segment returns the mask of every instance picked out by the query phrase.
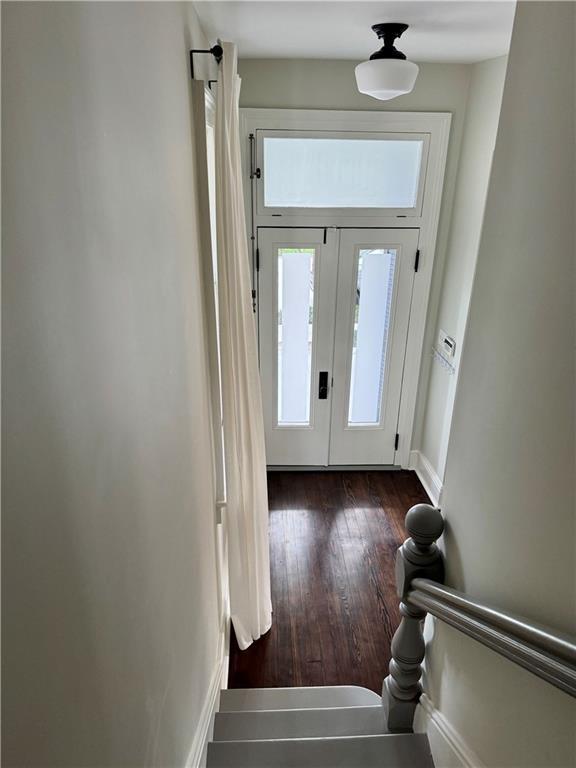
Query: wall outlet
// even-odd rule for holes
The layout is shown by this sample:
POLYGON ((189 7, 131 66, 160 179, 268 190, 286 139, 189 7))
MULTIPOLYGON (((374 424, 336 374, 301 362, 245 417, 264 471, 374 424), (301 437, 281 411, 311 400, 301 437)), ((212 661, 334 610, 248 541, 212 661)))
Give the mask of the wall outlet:
POLYGON ((439 332, 438 341, 438 351, 446 357, 454 357, 456 349, 456 344, 454 339, 447 334, 441 329, 439 332))

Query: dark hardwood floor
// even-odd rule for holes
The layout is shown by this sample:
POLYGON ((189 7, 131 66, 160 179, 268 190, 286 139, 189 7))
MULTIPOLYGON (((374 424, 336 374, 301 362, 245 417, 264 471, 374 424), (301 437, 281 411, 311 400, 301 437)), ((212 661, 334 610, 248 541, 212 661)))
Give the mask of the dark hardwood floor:
POLYGON ((229 684, 230 688, 357 684, 379 692, 388 668, 391 638, 399 622, 398 602, 394 582, 394 557, 396 549, 406 536, 403 525, 406 512, 414 504, 429 500, 414 472, 357 472, 274 472, 268 474, 273 615, 273 628, 244 652, 239 650, 234 637, 231 642, 229 684))

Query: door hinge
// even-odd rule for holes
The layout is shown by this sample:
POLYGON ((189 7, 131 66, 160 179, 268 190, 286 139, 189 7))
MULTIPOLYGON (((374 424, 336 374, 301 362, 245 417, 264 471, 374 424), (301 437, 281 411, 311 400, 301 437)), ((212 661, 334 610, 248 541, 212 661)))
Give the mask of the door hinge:
POLYGON ((396 432, 394 446, 395 450, 398 450, 399 444, 399 434, 397 433, 396 432))
POLYGON ((326 245, 327 241, 327 229, 325 226, 324 230, 323 239, 323 244, 326 245))
POLYGON ((420 256, 420 251, 421 250, 417 249, 415 257, 414 267, 414 271, 417 272, 418 272, 420 256))
POLYGON ((255 266, 257 273, 260 269, 260 256, 259 249, 257 246, 255 255, 256 259, 255 266))
POLYGON ((251 293, 252 294, 253 312, 256 313, 256 295, 257 297, 256 291, 254 288, 251 293))

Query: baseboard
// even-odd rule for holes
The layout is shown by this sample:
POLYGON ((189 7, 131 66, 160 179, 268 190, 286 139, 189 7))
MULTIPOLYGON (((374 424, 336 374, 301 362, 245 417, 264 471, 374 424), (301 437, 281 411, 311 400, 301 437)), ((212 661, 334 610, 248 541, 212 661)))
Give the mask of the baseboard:
POLYGON ((266 465, 267 472, 330 472, 353 471, 376 471, 391 472, 400 471, 403 467, 396 465, 375 464, 367 465, 360 465, 357 464, 353 465, 266 465))
POLYGON ((437 507, 440 503, 443 487, 443 483, 428 458, 421 451, 412 451, 410 455, 410 466, 415 470, 431 501, 437 507))
POLYGON ((436 768, 485 768, 485 766, 474 752, 443 714, 435 708, 429 697, 423 694, 417 707, 414 725, 415 732, 426 733, 428 737, 434 761, 436 768))
POLYGON ((408 468, 415 471, 418 465, 419 459, 419 450, 411 450, 409 456, 409 463, 408 468))
POLYGON ((199 720, 196 727, 186 763, 184 768, 200 768, 205 765, 207 744, 211 738, 215 714, 218 710, 221 689, 227 687, 229 659, 229 652, 226 642, 225 633, 222 633, 219 649, 217 662, 214 668, 199 720))

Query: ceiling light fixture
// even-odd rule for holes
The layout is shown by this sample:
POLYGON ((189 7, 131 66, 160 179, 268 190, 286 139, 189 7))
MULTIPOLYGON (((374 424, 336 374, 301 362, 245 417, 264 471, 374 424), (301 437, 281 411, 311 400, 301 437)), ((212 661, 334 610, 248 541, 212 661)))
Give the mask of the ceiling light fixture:
POLYGON ((358 91, 384 101, 392 99, 412 91, 420 68, 414 63, 406 60, 406 55, 394 48, 394 41, 402 35, 408 28, 408 24, 398 23, 380 23, 372 26, 372 30, 385 42, 380 50, 373 53, 369 60, 358 65, 355 70, 358 91))

